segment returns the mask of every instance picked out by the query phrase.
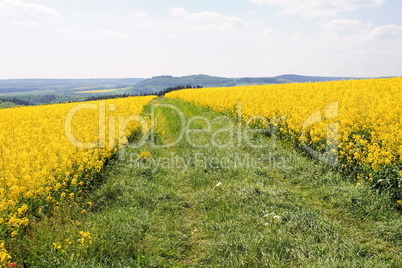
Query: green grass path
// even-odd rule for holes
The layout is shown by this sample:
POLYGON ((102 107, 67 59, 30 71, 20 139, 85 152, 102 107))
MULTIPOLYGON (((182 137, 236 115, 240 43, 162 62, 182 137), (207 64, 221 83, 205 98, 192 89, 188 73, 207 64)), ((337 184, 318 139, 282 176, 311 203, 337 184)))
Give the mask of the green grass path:
MULTIPOLYGON (((244 131, 244 127, 238 128, 237 122, 222 118, 221 114, 178 101, 159 98, 153 101, 157 135, 141 148, 126 148, 125 160, 117 160, 107 167, 103 175, 108 180, 91 195, 94 205, 90 212, 80 215, 80 220, 91 233, 94 242, 84 253, 77 255, 54 255, 61 267, 328 267, 402 267, 402 224, 400 212, 391 207, 386 196, 371 192, 365 186, 356 186, 326 166, 306 158, 285 143, 273 140, 260 134, 249 134, 252 143, 266 146, 259 149, 251 148, 239 134, 238 130, 244 131), (156 106, 172 104, 183 113, 187 124, 192 119, 191 128, 201 130, 191 132, 174 146, 167 148, 157 148, 176 140, 181 132, 180 117, 172 108, 156 106), (229 142, 228 129, 234 127, 233 147, 216 148, 229 142), (137 157, 142 152, 149 152, 151 157, 147 159, 137 157), (212 124, 209 132, 207 121, 194 116, 204 116, 212 124), (194 145, 211 145, 196 149, 194 145)), ((144 114, 151 114, 151 105, 147 106, 144 114)))

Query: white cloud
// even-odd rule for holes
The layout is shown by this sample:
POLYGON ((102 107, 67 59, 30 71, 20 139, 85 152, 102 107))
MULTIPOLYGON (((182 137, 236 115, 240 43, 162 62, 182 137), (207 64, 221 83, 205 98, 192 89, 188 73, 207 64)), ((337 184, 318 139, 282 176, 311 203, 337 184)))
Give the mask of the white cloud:
POLYGON ((268 5, 275 6, 282 8, 282 13, 287 14, 299 15, 303 17, 327 17, 336 16, 339 12, 344 11, 358 10, 361 9, 377 8, 384 4, 385 0, 318 0, 250 0, 250 2, 260 4, 264 4, 268 5))
POLYGON ((204 11, 206 12, 192 13, 184 18, 189 21, 196 22, 212 24, 213 24, 220 27, 219 28, 227 29, 232 28, 237 28, 245 26, 246 24, 244 20, 238 17, 228 16, 226 16, 220 13, 216 12, 204 11))
POLYGON ((5 0, 0 3, 0 15, 3 17, 11 17, 15 19, 27 17, 54 18, 58 18, 61 16, 52 8, 44 5, 26 2, 19 0, 5 0))
POLYGON ((345 34, 350 34, 362 32, 366 32, 370 30, 371 30, 372 24, 371 22, 364 22, 359 20, 343 19, 337 19, 330 21, 322 25, 321 24, 321 29, 326 32, 330 33, 345 34))
POLYGON ((104 30, 98 32, 99 36, 103 37, 104 38, 112 38, 125 39, 129 39, 130 37, 130 36, 120 31, 116 31, 104 30))
POLYGON ((169 11, 170 15, 171 15, 175 17, 185 17, 189 15, 190 13, 190 12, 184 9, 179 7, 177 7, 169 9, 169 11))
POLYGON ((196 12, 192 13, 182 8, 177 7, 169 10, 170 14, 175 17, 179 17, 189 22, 199 23, 196 27, 197 29, 212 30, 216 29, 217 30, 226 30, 230 29, 239 28, 246 26, 246 22, 239 17, 231 16, 227 16, 223 14, 216 12, 208 11, 200 12, 196 12))
POLYGON ((393 25, 385 25, 374 28, 369 34, 369 38, 379 40, 396 39, 402 39, 402 28, 401 26, 393 25))

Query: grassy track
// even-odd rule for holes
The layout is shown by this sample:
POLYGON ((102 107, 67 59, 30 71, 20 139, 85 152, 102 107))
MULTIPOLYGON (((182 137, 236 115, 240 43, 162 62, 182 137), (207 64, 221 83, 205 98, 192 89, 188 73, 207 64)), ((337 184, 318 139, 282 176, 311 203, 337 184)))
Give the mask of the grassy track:
MULTIPOLYGON (((32 234, 42 238, 44 245, 32 250, 31 263, 39 267, 53 267, 55 263, 60 267, 402 267, 402 216, 389 203, 386 196, 371 192, 365 186, 357 186, 323 165, 301 155, 289 146, 260 134, 252 134, 251 143, 266 146, 260 149, 252 149, 239 135, 237 122, 233 121, 235 135, 232 146, 221 149, 216 147, 229 142, 228 131, 214 134, 205 131, 208 127, 205 120, 197 119, 192 122, 191 127, 205 132, 192 132, 173 147, 157 149, 154 145, 169 144, 178 138, 181 128, 179 115, 169 107, 155 107, 157 135, 142 147, 126 149, 125 160, 117 160, 107 167, 103 175, 107 180, 105 184, 94 192, 91 198, 94 204, 88 213, 74 215, 92 235, 93 244, 84 250, 73 250, 62 253, 51 248, 54 241, 79 228, 68 222, 61 225, 56 218, 42 224, 32 234), (196 145, 215 144, 206 148, 194 148, 189 141, 196 145), (48 244, 47 256, 42 252, 48 244), (60 231, 54 226, 65 226, 60 231)), ((210 120, 213 131, 222 130, 231 126, 230 121, 217 118, 221 114, 181 102, 160 98, 155 100, 151 104, 172 104, 183 112, 187 122, 196 116, 204 116, 210 120)), ((151 114, 151 106, 147 106, 145 113, 151 114)))

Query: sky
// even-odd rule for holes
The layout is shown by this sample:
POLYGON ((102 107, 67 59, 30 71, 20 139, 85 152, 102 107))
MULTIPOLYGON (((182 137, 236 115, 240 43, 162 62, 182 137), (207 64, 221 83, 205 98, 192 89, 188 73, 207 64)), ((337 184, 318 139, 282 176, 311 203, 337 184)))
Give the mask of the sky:
POLYGON ((78 1, 54 0, 0 0, 0 79, 21 78, 124 78, 128 77, 145 78, 161 75, 179 76, 197 74, 231 77, 261 77, 285 74, 362 77, 402 76, 402 1, 398 0, 193 0, 85 0, 78 1))

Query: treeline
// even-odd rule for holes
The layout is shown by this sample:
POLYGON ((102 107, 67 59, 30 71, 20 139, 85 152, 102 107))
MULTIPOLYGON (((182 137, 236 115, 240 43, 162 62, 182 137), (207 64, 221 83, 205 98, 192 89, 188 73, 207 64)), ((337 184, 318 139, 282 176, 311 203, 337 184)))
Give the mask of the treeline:
POLYGON ((202 88, 202 86, 198 85, 194 87, 190 85, 186 85, 188 86, 183 86, 169 87, 158 92, 157 95, 158 97, 163 96, 168 93, 174 91, 185 89, 196 88, 202 88))
POLYGON ((194 87, 190 85, 185 85, 187 86, 181 86, 169 87, 159 91, 155 93, 147 92, 149 93, 133 94, 126 94, 128 93, 122 94, 109 95, 97 96, 92 96, 85 99, 84 101, 92 101, 103 100, 119 98, 123 98, 140 96, 144 96, 157 95, 158 97, 163 96, 168 93, 174 91, 185 89, 196 88, 202 88, 202 86, 198 85, 194 87))
POLYGON ((83 101, 90 101, 105 100, 109 99, 124 98, 136 96, 142 96, 151 95, 149 94, 144 94, 140 95, 132 94, 117 94, 113 95, 109 95, 93 96, 87 98, 83 101))
POLYGON ((14 103, 15 105, 22 106, 26 106, 33 105, 30 101, 23 99, 15 97, 0 97, 0 102, 5 102, 14 103))
POLYGON ((68 95, 54 94, 48 94, 44 95, 29 95, 22 97, 31 103, 31 105, 52 104, 62 103, 75 102, 82 101, 86 98, 83 96, 68 95))
POLYGON ((0 97, 0 103, 5 103, 14 104, 14 106, 30 106, 46 104, 51 104, 62 103, 75 102, 84 101, 85 99, 84 97, 80 96, 58 95, 52 94, 49 94, 45 95, 29 95, 14 97, 6 96, 0 97))
POLYGON ((229 78, 217 77, 205 75, 192 75, 190 76, 177 77, 169 76, 158 76, 148 79, 142 81, 136 84, 133 89, 137 91, 151 91, 155 92, 154 94, 167 88, 180 86, 181 85, 188 85, 194 88, 200 85, 203 87, 227 87, 236 85, 236 80, 229 78))

